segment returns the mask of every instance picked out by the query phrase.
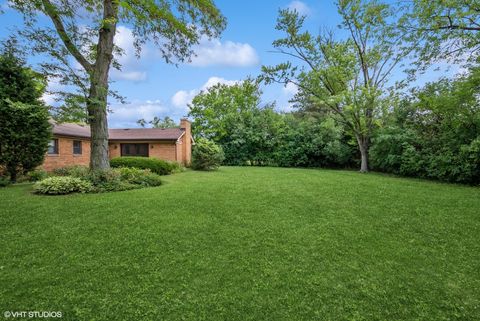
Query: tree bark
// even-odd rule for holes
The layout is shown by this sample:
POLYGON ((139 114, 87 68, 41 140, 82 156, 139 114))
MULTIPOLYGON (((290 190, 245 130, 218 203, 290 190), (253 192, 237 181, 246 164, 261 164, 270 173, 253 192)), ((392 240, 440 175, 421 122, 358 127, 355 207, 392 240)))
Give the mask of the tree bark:
POLYGON ((116 23, 118 12, 118 5, 113 0, 104 0, 104 8, 103 23, 99 31, 99 37, 97 47, 97 58, 90 76, 90 90, 87 105, 91 134, 91 148, 90 169, 109 169, 108 142, 107 102, 108 92, 108 76, 111 62, 113 58, 114 38, 116 31, 116 23))
POLYGON ((356 135, 356 136, 361 156, 361 163, 360 172, 364 173, 369 171, 368 158, 369 142, 369 138, 362 135, 356 135))
POLYGON ((106 107, 106 97, 102 93, 108 84, 92 82, 90 89, 89 100, 88 98, 87 107, 89 119, 91 138, 90 168, 94 170, 99 169, 107 169, 111 166, 109 165, 108 146, 108 127, 106 107))

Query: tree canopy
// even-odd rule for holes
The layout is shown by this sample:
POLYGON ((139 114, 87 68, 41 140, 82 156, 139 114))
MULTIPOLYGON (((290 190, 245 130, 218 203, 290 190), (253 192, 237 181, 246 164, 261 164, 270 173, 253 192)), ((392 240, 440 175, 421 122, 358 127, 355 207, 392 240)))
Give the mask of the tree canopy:
POLYGON ((334 32, 323 32, 316 37, 303 29, 305 18, 295 11, 287 10, 280 10, 276 29, 284 32, 285 37, 274 41, 273 45, 278 52, 294 59, 273 67, 263 66, 263 79, 268 83, 276 82, 285 84, 292 83, 300 89, 295 99, 299 100, 329 111, 352 132, 357 141, 362 158, 361 171, 368 171, 368 151, 371 137, 377 117, 383 106, 391 75, 410 51, 404 44, 400 32, 388 23, 388 19, 394 16, 391 7, 378 1, 350 0, 342 0, 337 3, 338 11, 342 19, 341 27, 347 31, 348 39, 337 39, 334 32))
POLYGON ((16 181, 17 173, 25 173, 32 170, 43 162, 51 134, 51 129, 48 120, 48 110, 40 100, 45 87, 45 80, 31 69, 26 67, 23 61, 14 55, 12 51, 6 50, 0 57, 0 164, 8 173, 12 181, 16 181))
POLYGON ((111 65, 120 70, 120 64, 114 58, 114 53, 121 54, 123 50, 115 45, 114 40, 118 24, 123 23, 131 28, 137 55, 141 52, 142 45, 150 41, 155 43, 166 63, 182 62, 189 59, 193 53, 192 45, 197 44, 202 37, 217 37, 225 26, 225 19, 211 0, 199 0, 195 1, 185 0, 172 1, 164 0, 102 0, 61 0, 57 1, 45 0, 26 1, 22 0, 11 0, 10 5, 24 15, 26 27, 20 33, 27 41, 34 53, 48 54, 53 59, 42 64, 43 72, 50 77, 59 79, 62 84, 75 86, 78 90, 72 94, 76 102, 85 102, 87 120, 91 129, 91 169, 109 168, 108 152, 107 95, 119 96, 109 89, 109 73, 111 65), (38 16, 43 14, 50 19, 52 25, 46 26, 38 24, 38 16))
POLYGON ((399 7, 403 15, 399 20, 398 27, 404 30, 417 54, 414 64, 423 71, 433 63, 446 61, 451 64, 460 63, 473 63, 477 60, 480 47, 480 3, 476 0, 414 0, 412 1, 401 1, 399 7))

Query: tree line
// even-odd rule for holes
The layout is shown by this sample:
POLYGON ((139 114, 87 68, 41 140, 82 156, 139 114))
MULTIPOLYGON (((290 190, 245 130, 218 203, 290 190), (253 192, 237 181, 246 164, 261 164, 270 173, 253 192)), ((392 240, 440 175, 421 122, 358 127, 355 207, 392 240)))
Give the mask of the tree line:
POLYGON ((479 9, 475 1, 452 2, 438 1, 414 1, 394 5, 379 1, 343 0, 336 3, 343 33, 323 29, 317 36, 304 29, 305 17, 293 10, 280 10, 276 28, 285 36, 273 42, 273 47, 287 59, 276 66, 263 66, 261 75, 255 80, 250 79, 233 86, 219 85, 195 97, 190 107, 190 116, 194 118, 193 129, 196 135, 212 139, 224 147, 227 164, 246 165, 358 167, 363 173, 371 169, 404 175, 475 184, 480 183, 479 122, 478 79, 479 9), (260 99, 260 83, 294 84, 299 90, 292 100, 295 110, 286 114, 276 112, 272 104, 262 105, 260 99), (439 62, 464 66, 464 72, 449 79, 444 78, 421 87, 412 86, 417 76, 439 62))
MULTIPOLYGON (((194 117, 195 135, 208 137, 224 147, 227 164, 240 164, 294 166, 357 166, 364 172, 372 168, 389 172, 463 182, 478 182, 478 112, 476 80, 480 24, 478 3, 474 0, 457 1, 417 0, 394 3, 376 0, 337 0, 336 5, 341 22, 338 30, 325 28, 316 35, 304 29, 305 18, 294 10, 280 10, 276 28, 284 35, 273 42, 274 49, 285 57, 285 61, 275 66, 263 66, 259 79, 249 79, 235 86, 218 85, 197 96, 191 104, 190 116, 194 117), (273 104, 262 104, 260 100, 260 82, 266 84, 277 83, 294 85, 299 89, 293 100, 295 112, 284 114, 276 112, 273 104), (438 62, 462 65, 467 71, 464 76, 432 83, 409 92, 405 90, 417 76, 438 62)), ((218 37, 226 25, 226 20, 212 0, 198 1, 128 1, 100 0, 54 2, 46 0, 25 1, 11 0, 9 5, 25 16, 25 28, 18 32, 28 43, 32 53, 48 55, 51 59, 41 65, 43 75, 58 78, 62 84, 73 85, 76 91, 62 94, 65 102, 61 113, 83 113, 92 130, 91 169, 108 168, 107 141, 107 125, 108 97, 122 100, 121 95, 109 89, 109 68, 122 68, 114 56, 123 52, 112 42, 119 22, 129 24, 132 28, 138 55, 145 41, 154 41, 167 63, 187 62, 193 54, 192 47, 203 37, 218 37), (43 15, 51 20, 49 26, 37 24, 38 17, 43 15), (72 58, 80 67, 72 67, 72 58)), ((152 126, 170 126, 170 120, 157 119, 152 126)))

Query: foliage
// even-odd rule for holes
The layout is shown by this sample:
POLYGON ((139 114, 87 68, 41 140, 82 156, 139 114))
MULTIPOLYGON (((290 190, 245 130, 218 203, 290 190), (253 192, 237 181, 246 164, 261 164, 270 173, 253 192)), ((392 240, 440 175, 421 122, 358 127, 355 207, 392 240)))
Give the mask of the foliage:
POLYGON ((478 58, 478 47, 480 43, 480 6, 477 0, 466 0, 462 1, 448 0, 416 0, 399 2, 403 15, 398 23, 398 27, 403 30, 410 39, 411 45, 418 55, 414 61, 416 67, 423 71, 433 63, 471 63, 475 63, 478 58))
POLYGON ((156 158, 140 157, 119 157, 111 160, 110 165, 115 168, 122 167, 131 167, 141 169, 149 169, 154 173, 160 175, 167 175, 171 174, 179 169, 179 165, 174 162, 170 162, 162 160, 156 158))
MULTIPOLYGON (((83 166, 71 166, 69 167, 59 168, 54 171, 55 177, 62 177, 80 179, 91 184, 91 188, 85 192, 104 192, 121 191, 147 187, 159 186, 162 182, 160 176, 152 172, 148 169, 144 170, 135 168, 129 168, 123 167, 114 169, 100 170, 91 170, 87 167, 83 166)), ((52 185, 49 180, 46 185, 52 185)))
POLYGON ((225 164, 234 165, 271 165, 274 161, 272 155, 278 144, 277 137, 282 125, 282 116, 275 112, 274 105, 261 106, 261 92, 258 82, 252 79, 248 79, 233 85, 218 84, 197 95, 189 106, 190 110, 189 116, 193 117, 192 129, 193 135, 197 138, 203 137, 212 140, 223 148, 225 155, 225 164))
POLYGON ((273 45, 279 52, 298 61, 297 66, 288 61, 272 67, 262 66, 263 79, 268 83, 294 84, 300 89, 294 100, 310 103, 337 116, 335 119, 343 124, 356 139, 361 156, 361 171, 368 171, 368 151, 372 134, 376 126, 376 122, 385 104, 387 83, 392 72, 410 50, 402 45, 402 39, 400 31, 391 27, 388 21, 395 15, 389 6, 377 1, 355 0, 341 0, 336 4, 341 18, 341 27, 347 32, 348 38, 335 39, 333 32, 325 32, 316 37, 307 31, 303 31, 305 17, 300 16, 297 11, 280 10, 276 28, 284 33, 285 37, 274 41, 273 45))
POLYGON ((148 122, 144 119, 143 118, 137 121, 137 124, 142 125, 140 126, 144 127, 148 124, 150 124, 152 128, 173 128, 178 127, 174 120, 168 116, 165 116, 163 119, 156 116, 152 119, 154 120, 148 121, 148 122))
POLYGON ((60 195, 74 193, 84 193, 91 192, 94 186, 88 181, 79 178, 67 176, 59 176, 57 177, 50 177, 38 182, 34 184, 34 192, 38 194, 55 195, 60 195))
POLYGON ((0 165, 4 166, 12 181, 16 181, 17 173, 27 173, 42 163, 46 152, 51 133, 48 121, 48 112, 40 100, 44 88, 43 83, 32 70, 24 66, 24 62, 7 51, 0 58, 0 165))
POLYGON ((119 171, 110 169, 102 170, 92 170, 85 166, 75 165, 77 166, 71 166, 55 169, 54 174, 58 176, 73 177, 82 179, 91 183, 93 187, 90 192, 105 192, 129 190, 131 189, 138 188, 133 184, 122 179, 121 173, 119 171))
POLYGON ((4 187, 8 186, 11 182, 9 178, 4 176, 0 176, 0 187, 4 187))
POLYGON ((122 167, 118 169, 122 180, 127 182, 131 184, 146 186, 158 186, 162 184, 161 177, 157 174, 153 173, 148 169, 144 170, 136 168, 126 167, 122 167))
POLYGON ((91 170, 86 166, 78 165, 72 165, 74 166, 70 166, 55 168, 53 171, 54 175, 59 176, 71 176, 81 178, 85 178, 91 170))
POLYGON ((478 102, 477 89, 480 85, 480 69, 473 68, 468 76, 461 77, 454 81, 445 79, 426 85, 423 89, 414 91, 412 96, 405 98, 402 106, 392 111, 390 118, 386 126, 377 132, 371 151, 372 163, 376 169, 397 174, 435 179, 452 182, 475 184, 480 184, 480 166, 478 150, 480 133, 480 108, 478 102))
POLYGON ((344 167, 351 165, 355 155, 352 147, 348 144, 344 129, 331 118, 318 119, 313 117, 302 117, 287 115, 285 120, 285 124, 282 132, 278 138, 279 142, 279 148, 274 152, 276 165, 290 167, 344 167))
POLYGON ((203 138, 198 138, 195 145, 193 146, 191 167, 196 170, 216 170, 222 163, 224 159, 224 155, 223 151, 221 147, 210 140, 203 138))
POLYGON ((31 183, 32 182, 40 181, 48 177, 50 175, 44 170, 40 169, 36 169, 28 173, 28 179, 31 183))

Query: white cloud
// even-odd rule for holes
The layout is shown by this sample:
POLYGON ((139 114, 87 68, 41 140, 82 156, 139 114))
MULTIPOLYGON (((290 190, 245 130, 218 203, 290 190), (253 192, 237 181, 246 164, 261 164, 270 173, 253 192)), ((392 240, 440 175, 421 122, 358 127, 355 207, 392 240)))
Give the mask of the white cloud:
POLYGON ((287 7, 287 8, 291 10, 295 10, 301 15, 307 16, 311 14, 311 10, 309 6, 303 2, 301 1, 295 0, 291 2, 290 3, 287 7))
POLYGON ((56 78, 49 77, 47 80, 47 91, 42 95, 41 99, 43 100, 45 104, 51 106, 56 106, 60 103, 56 101, 57 95, 51 92, 56 92, 60 91, 65 90, 64 86, 60 84, 60 79, 56 78))
POLYGON ((277 110, 285 112, 291 112, 293 109, 293 105, 290 101, 295 95, 298 91, 298 86, 292 83, 289 83, 282 87, 281 92, 277 99, 277 110))
POLYGON ((253 66, 259 64, 259 58, 254 48, 249 43, 238 43, 230 41, 227 41, 223 43, 216 39, 212 40, 208 40, 207 38, 203 38, 200 42, 200 44, 194 48, 195 54, 192 58, 191 65, 196 66, 203 67, 215 65, 235 67, 244 67, 253 66))
MULTIPOLYGON (((134 37, 131 29, 124 26, 118 26, 114 41, 117 46, 123 49, 122 55, 115 54, 115 58, 121 65, 121 70, 111 69, 111 78, 114 80, 126 80, 138 82, 146 80, 147 76, 147 68, 145 65, 145 59, 138 59, 135 54, 136 53, 134 45, 134 37)), ((145 58, 149 53, 147 46, 142 46, 142 57, 145 58)))
POLYGON ((173 95, 171 100, 173 105, 177 107, 183 107, 190 103, 194 96, 195 96, 196 90, 187 91, 183 90, 180 90, 173 95))
POLYGON ((213 76, 208 79, 206 83, 202 86, 201 90, 206 90, 211 87, 220 83, 220 84, 224 84, 230 86, 232 86, 237 84, 241 81, 235 80, 227 80, 223 78, 213 76))
POLYGON ((114 105, 110 108, 112 112, 108 114, 109 127, 114 128, 125 128, 138 127, 137 120, 142 119, 151 120, 155 116, 168 115, 169 109, 159 100, 150 101, 152 100, 143 101, 137 100, 130 103, 114 105))
POLYGON ((112 79, 119 80, 128 80, 137 82, 141 81, 146 80, 148 74, 144 71, 119 71, 115 69, 111 72, 112 79))
POLYGON ((206 83, 205 83, 199 88, 194 89, 190 90, 182 90, 178 91, 172 96, 171 101, 174 106, 183 110, 187 110, 187 105, 191 102, 194 97, 202 91, 204 91, 213 86, 219 83, 224 84, 231 86, 240 82, 236 80, 227 80, 223 78, 213 76, 208 79, 206 83))
POLYGON ((290 82, 283 87, 283 92, 287 95, 291 96, 292 98, 298 91, 298 86, 293 83, 290 82))
POLYGON ((55 102, 56 104, 55 95, 48 93, 44 93, 41 98, 44 102, 46 105, 51 106, 55 104, 55 102))

